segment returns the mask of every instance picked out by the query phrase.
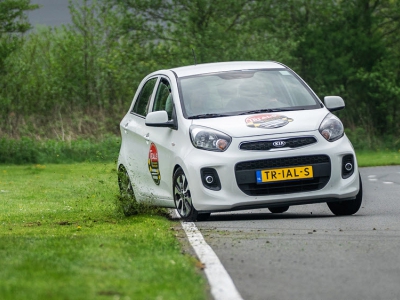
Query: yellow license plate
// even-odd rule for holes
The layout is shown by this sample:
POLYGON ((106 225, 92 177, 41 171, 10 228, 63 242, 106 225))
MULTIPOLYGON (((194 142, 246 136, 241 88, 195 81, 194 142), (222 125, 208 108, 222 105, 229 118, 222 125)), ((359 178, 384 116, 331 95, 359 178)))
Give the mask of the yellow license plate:
POLYGON ((257 183, 265 183, 279 181, 291 180, 309 178, 313 178, 313 170, 312 166, 302 166, 300 167, 283 168, 275 169, 257 170, 256 175, 257 183))

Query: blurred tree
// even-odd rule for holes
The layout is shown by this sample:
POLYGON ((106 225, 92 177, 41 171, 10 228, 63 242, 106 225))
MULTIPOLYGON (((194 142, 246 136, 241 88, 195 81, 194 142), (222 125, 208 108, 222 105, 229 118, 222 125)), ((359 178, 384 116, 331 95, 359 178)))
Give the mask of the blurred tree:
POLYGON ((6 58, 18 45, 20 35, 24 33, 29 30, 31 26, 28 21, 25 12, 33 10, 38 8, 40 6, 30 4, 30 0, 0 0, 0 76, 4 68, 4 61, 6 58))
POLYGON ((26 39, 22 36, 30 28, 23 13, 36 7, 25 0, 0 0, 0 85, 0 130, 18 136, 27 117, 31 117, 34 129, 58 122, 56 132, 63 132, 68 116, 76 133, 113 131, 120 117, 127 108, 142 77, 155 70, 191 64, 195 63, 194 50, 197 63, 238 60, 276 60, 287 64, 300 74, 321 97, 331 94, 342 95, 348 108, 338 113, 350 129, 362 126, 364 133, 377 135, 400 145, 400 106, 398 102, 400 95, 400 0, 229 0, 220 1, 208 0, 69 0, 73 24, 58 28, 47 28, 30 32, 26 39))
POLYGON ((399 22, 399 1, 386 0, 308 1, 299 1, 293 0, 292 4, 301 2, 303 4, 289 11, 291 15, 290 19, 295 20, 294 25, 289 27, 294 30, 299 38, 299 43, 291 55, 298 58, 298 71, 302 76, 321 97, 330 94, 337 94, 345 97, 346 103, 349 108, 340 113, 347 123, 352 126, 361 125, 370 132, 379 134, 392 133, 398 125, 398 106, 395 101, 399 82, 399 22))
POLYGON ((277 26, 274 22, 281 6, 281 1, 273 0, 246 0, 224 1, 202 0, 173 0, 169 1, 155 0, 107 0, 112 4, 122 17, 124 31, 131 36, 131 40, 147 45, 151 45, 160 67, 168 67, 185 65, 197 63, 203 63, 217 61, 244 60, 262 60, 282 58, 288 52, 285 46, 290 44, 286 41, 280 40, 282 47, 277 46, 275 37, 269 33, 272 26, 277 26), (262 22, 268 18, 269 22, 262 22))

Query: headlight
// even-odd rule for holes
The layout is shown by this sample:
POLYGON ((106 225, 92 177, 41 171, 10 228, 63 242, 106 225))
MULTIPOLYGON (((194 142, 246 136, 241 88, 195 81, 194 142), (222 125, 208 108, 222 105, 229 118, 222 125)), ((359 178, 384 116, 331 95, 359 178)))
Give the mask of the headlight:
POLYGON ((342 122, 334 115, 330 113, 324 118, 324 119, 321 124, 319 130, 321 134, 327 141, 332 142, 337 140, 341 138, 344 134, 344 128, 342 122))
POLYGON ((226 150, 229 146, 231 142, 231 137, 219 131, 203 127, 197 126, 190 126, 190 135, 192 143, 196 148, 202 149, 210 151, 217 151, 221 152, 226 150))

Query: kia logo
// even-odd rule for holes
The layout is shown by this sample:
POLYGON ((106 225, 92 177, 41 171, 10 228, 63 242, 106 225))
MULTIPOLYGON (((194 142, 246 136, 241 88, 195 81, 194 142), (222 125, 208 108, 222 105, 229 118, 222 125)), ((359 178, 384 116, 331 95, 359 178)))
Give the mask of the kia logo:
POLYGON ((276 147, 282 147, 286 145, 286 142, 284 141, 275 141, 274 143, 273 141, 273 146, 276 147))

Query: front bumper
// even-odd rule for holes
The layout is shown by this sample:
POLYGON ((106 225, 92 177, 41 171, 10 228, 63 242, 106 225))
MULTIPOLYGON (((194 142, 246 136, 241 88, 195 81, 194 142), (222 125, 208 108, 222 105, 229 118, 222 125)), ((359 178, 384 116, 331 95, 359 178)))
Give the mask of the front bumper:
MULTIPOLYGON (((309 132, 305 135, 316 137, 317 143, 294 149, 277 149, 266 151, 248 151, 238 149, 241 143, 249 140, 245 138, 235 138, 226 152, 211 152, 193 148, 185 158, 183 167, 188 178, 194 207, 201 212, 210 212, 290 205, 295 205, 354 199, 359 189, 359 179, 357 163, 353 147, 346 136, 334 142, 328 142, 316 132, 309 132), (294 180, 271 184, 256 185, 255 180, 255 170, 268 167, 269 161, 285 161, 285 166, 307 165, 311 164, 315 170, 314 183, 309 180, 302 181, 294 180), (218 175, 221 187, 219 190, 205 188, 200 170, 203 168, 215 169, 218 175), (354 154, 354 173, 346 178, 342 178, 342 163, 343 157, 354 154), (316 161, 297 162, 299 157, 326 157, 326 160, 316 161), (266 165, 261 163, 267 161, 266 165)), ((290 134, 273 136, 277 139, 290 138, 290 134)))

